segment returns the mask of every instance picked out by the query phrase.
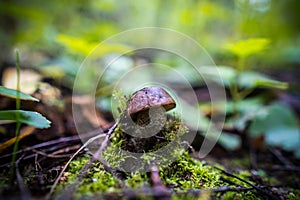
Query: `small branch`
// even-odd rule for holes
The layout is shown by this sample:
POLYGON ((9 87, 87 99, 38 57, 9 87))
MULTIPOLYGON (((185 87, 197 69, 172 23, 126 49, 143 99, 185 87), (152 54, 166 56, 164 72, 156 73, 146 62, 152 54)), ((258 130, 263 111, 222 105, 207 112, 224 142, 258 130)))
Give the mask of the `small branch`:
MULTIPOLYGON (((59 150, 62 148, 68 148, 69 145, 70 147, 70 142, 80 142, 82 138, 83 139, 90 138, 96 135, 107 132, 110 129, 104 129, 104 131, 101 131, 101 129, 97 129, 87 133, 79 135, 67 137, 60 138, 55 140, 49 141, 31 146, 24 149, 20 150, 16 152, 15 155, 22 153, 24 153, 35 150, 35 149, 39 149, 43 148, 48 147, 47 149, 43 149, 43 153, 50 152, 57 149, 59 150)), ((13 155, 14 155, 14 153, 10 153, 0 156, 0 160, 4 160, 4 159, 13 155)), ((31 154, 30 154, 24 157, 23 160, 26 160, 32 158, 37 154, 35 153, 31 154)), ((0 168, 9 167, 11 164, 11 162, 6 162, 8 163, 1 163, 0 168)))
MULTIPOLYGON (((122 193, 114 193, 104 194, 103 197, 105 199, 110 199, 110 196, 114 196, 112 197, 118 196, 123 199, 123 198, 134 199, 141 199, 141 196, 145 198, 150 197, 150 199, 161 199, 159 200, 165 199, 165 193, 158 192, 148 187, 143 187, 143 189, 138 190, 128 189, 124 189, 123 188, 122 193)), ((233 191, 234 192, 246 192, 254 190, 253 188, 235 188, 224 186, 218 188, 204 189, 192 189, 188 191, 173 191, 169 190, 170 197, 168 198, 171 198, 172 194, 179 196, 184 195, 182 196, 192 195, 196 197, 198 197, 202 194, 209 192, 224 193, 233 191)))
POLYGON ((77 185, 77 182, 86 176, 87 171, 91 168, 92 164, 98 159, 100 159, 100 156, 102 152, 107 145, 109 139, 111 135, 117 126, 119 121, 118 121, 107 131, 109 132, 105 135, 99 135, 89 139, 81 148, 76 151, 63 168, 59 175, 52 186, 50 191, 46 198, 46 199, 50 199, 63 174, 72 160, 73 160, 78 153, 95 140, 105 136, 105 138, 100 147, 98 151, 94 154, 92 158, 84 167, 79 173, 79 175, 75 181, 75 183, 71 184, 67 190, 58 198, 61 199, 71 199, 70 195, 72 195, 74 190, 77 185))
POLYGON ((100 159, 101 155, 103 151, 106 147, 108 143, 110 137, 113 132, 119 123, 119 120, 111 127, 106 135, 106 136, 104 140, 101 144, 100 148, 98 150, 93 156, 92 162, 93 160, 94 162, 99 159, 100 159))
POLYGON ((217 167, 212 165, 214 168, 219 170, 224 174, 228 176, 232 177, 239 180, 244 183, 250 186, 254 189, 260 194, 263 196, 265 196, 271 199, 280 199, 276 196, 275 196, 268 191, 261 188, 261 187, 253 185, 253 184, 235 175, 231 173, 221 169, 217 167))
POLYGON ((285 167, 294 167, 294 166, 290 161, 285 158, 279 150, 270 148, 269 150, 281 163, 285 165, 285 167))
POLYGON ((294 166, 283 166, 275 165, 273 166, 272 166, 271 170, 278 171, 293 171, 300 172, 300 167, 294 166))
POLYGON ((81 146, 81 144, 76 145, 70 146, 69 146, 65 148, 59 149, 55 151, 50 154, 51 156, 55 156, 62 153, 67 153, 71 151, 78 150, 81 146))
POLYGON ((32 151, 37 153, 46 157, 53 158, 63 158, 68 157, 68 159, 71 155, 69 154, 57 155, 58 153, 65 152, 69 152, 71 150, 77 150, 79 149, 81 145, 74 145, 76 146, 68 147, 67 147, 63 149, 61 149, 50 154, 48 154, 42 151, 34 149, 33 151, 32 149, 32 151))
POLYGON ((249 188, 241 187, 234 188, 226 186, 221 186, 223 187, 215 188, 211 189, 211 191, 215 192, 219 192, 223 193, 232 191, 235 192, 247 192, 253 190, 253 188, 249 188))
POLYGON ((158 167, 155 165, 153 165, 150 170, 151 170, 151 180, 152 190, 155 199, 167 200, 171 199, 171 193, 168 189, 162 182, 160 178, 159 171, 158 167))
MULTIPOLYGON (((60 143, 67 144, 70 142, 82 141, 80 140, 83 139, 90 138, 92 137, 99 134, 104 133, 110 129, 97 129, 87 133, 79 135, 72 136, 59 138, 59 139, 49 141, 34 145, 18 151, 17 150, 16 154, 23 153, 30 151, 31 151, 34 149, 41 148, 58 144, 60 143)), ((0 160, 1 159, 12 156, 13 154, 14 153, 10 153, 2 156, 0 156, 0 160)))
POLYGON ((67 168, 72 160, 74 159, 76 155, 78 155, 80 151, 84 149, 87 145, 94 141, 94 140, 104 136, 105 135, 100 135, 95 137, 94 137, 87 141, 81 148, 76 151, 65 165, 57 178, 53 184, 49 193, 46 198, 46 199, 50 199, 53 194, 54 191, 64 172, 67 168))
POLYGON ((187 195, 191 194, 195 196, 198 196, 202 194, 202 193, 209 192, 223 193, 230 192, 246 192, 254 190, 252 189, 254 188, 249 188, 239 187, 235 188, 226 186, 223 186, 218 188, 204 189, 192 189, 186 192, 184 191, 176 191, 175 193, 178 195, 187 195))

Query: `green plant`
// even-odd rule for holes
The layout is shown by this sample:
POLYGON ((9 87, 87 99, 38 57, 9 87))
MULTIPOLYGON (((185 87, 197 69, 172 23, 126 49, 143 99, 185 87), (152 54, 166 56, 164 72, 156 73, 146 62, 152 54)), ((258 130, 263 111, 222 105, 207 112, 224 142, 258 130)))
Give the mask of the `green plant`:
MULTIPOLYGON (((218 66, 219 72, 223 80, 219 84, 224 84, 229 90, 231 100, 224 102, 219 102, 220 106, 216 106, 215 112, 225 112, 227 116, 225 126, 242 132, 246 132, 248 137, 255 137, 260 135, 264 136, 267 145, 279 146, 286 150, 293 151, 296 156, 300 157, 299 138, 299 130, 295 114, 288 106, 276 101, 270 101, 268 96, 273 89, 287 89, 288 84, 270 78, 258 72, 250 70, 250 66, 247 65, 247 60, 252 56, 263 52, 270 46, 270 40, 263 38, 252 38, 247 40, 242 40, 235 43, 226 44, 225 49, 236 56, 237 60, 237 67, 222 66, 218 66), (263 89, 263 93, 253 94, 254 89, 263 89), (224 109, 226 103, 226 110, 217 110, 223 107, 224 109)), ((241 144, 241 139, 223 130, 221 143, 228 149, 237 149, 241 144)), ((206 75, 214 80, 218 80, 215 74, 209 73, 209 66, 206 75)), ((209 104, 200 105, 204 111, 209 108, 209 104)))
MULTIPOLYGON (((237 65, 234 71, 232 77, 229 81, 229 87, 231 96, 234 102, 234 113, 238 112, 236 107, 238 102, 243 99, 248 95, 258 86, 263 85, 267 85, 272 86, 273 80, 271 84, 269 79, 268 81, 259 74, 252 72, 246 72, 247 68, 247 64, 246 62, 248 58, 252 55, 258 54, 267 49, 270 43, 269 39, 263 38, 251 38, 247 40, 241 40, 235 43, 230 43, 225 45, 225 49, 237 56, 237 65), (247 86, 240 84, 245 80, 243 79, 247 79, 254 83, 247 86)), ((279 86, 285 88, 284 84, 278 84, 279 86)))
POLYGON ((18 146, 20 134, 20 130, 22 123, 23 123, 40 128, 47 128, 49 127, 51 122, 49 121, 44 117, 40 114, 36 112, 28 111, 21 110, 21 99, 24 100, 39 101, 39 100, 27 94, 20 92, 20 66, 19 53, 16 49, 16 59, 17 81, 17 85, 16 90, 9 89, 5 87, 1 86, 0 87, 0 95, 1 95, 16 99, 16 110, 8 110, 0 111, 0 120, 6 120, 15 121, 16 123, 15 137, 16 139, 13 147, 13 151, 10 172, 11 178, 13 178, 14 174, 14 166, 16 159, 16 153, 18 149, 18 146))

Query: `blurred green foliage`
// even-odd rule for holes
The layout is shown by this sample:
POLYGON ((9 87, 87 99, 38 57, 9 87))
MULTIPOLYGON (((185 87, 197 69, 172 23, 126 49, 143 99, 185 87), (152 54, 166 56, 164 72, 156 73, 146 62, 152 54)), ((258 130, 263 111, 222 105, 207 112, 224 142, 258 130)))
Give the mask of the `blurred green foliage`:
POLYGON ((299 13, 297 9, 300 1, 294 0, 281 1, 271 0, 234 0, 230 1, 214 0, 204 0, 200 1, 190 0, 185 1, 173 0, 161 1, 157 0, 136 2, 132 0, 124 1, 111 0, 63 1, 55 0, 46 2, 37 0, 26 1, 22 0, 2 0, 0 4, 0 45, 2 50, 1 61, 6 61, 10 56, 10 50, 17 46, 27 51, 39 50, 52 57, 58 57, 69 54, 65 52, 66 37, 73 38, 82 45, 77 46, 76 51, 71 53, 75 58, 80 60, 98 43, 115 34, 130 28, 155 26, 171 28, 186 34, 193 38, 206 48, 216 61, 230 61, 230 57, 222 47, 229 42, 255 37, 267 38, 271 43, 271 51, 261 57, 255 58, 261 63, 276 66, 300 62, 299 36, 300 30, 299 13))
MULTIPOLYGON (((0 67, 5 63, 13 63, 12 50, 18 46, 25 60, 24 64, 33 67, 38 67, 42 72, 60 80, 62 85, 71 87, 78 68, 84 59, 96 45, 113 35, 132 28, 143 27, 161 27, 170 28, 188 35, 204 47, 212 57, 215 62, 225 66, 219 66, 220 73, 231 93, 235 102, 230 102, 228 108, 239 114, 240 120, 235 120, 235 124, 245 125, 250 117, 252 121, 256 116, 247 111, 239 110, 244 104, 253 105, 243 99, 257 88, 276 88, 283 89, 288 86, 284 83, 271 79, 253 70, 274 67, 279 67, 284 70, 288 67, 300 66, 300 13, 298 9, 300 4, 299 0, 288 0, 284 1, 272 0, 233 0, 229 1, 217 0, 190 0, 182 1, 178 0, 126 1, 108 0, 64 1, 54 0, 45 2, 37 0, 1 0, 0 5, 0 67)), ((283 108, 275 105, 269 108, 271 118, 256 119, 252 128, 252 132, 261 128, 260 124, 268 123, 283 108)), ((106 56, 113 52, 122 53, 131 48, 120 44, 104 46, 99 56, 106 56)), ((165 62, 173 67, 188 65, 180 59, 167 58, 165 62)), ((259 109, 264 108, 265 102, 260 104, 252 103, 259 109)), ((236 141, 235 146, 239 143, 238 139, 232 140, 233 136, 229 136, 227 141, 236 141)), ((86 81, 95 74, 92 70, 86 77, 86 81)), ((209 67, 205 74, 213 79, 215 74, 209 74, 209 67)), ((89 87, 91 83, 87 81, 81 87, 89 87)), ((131 60, 127 66, 133 67, 135 61, 131 60)), ((165 58, 157 56, 154 60, 160 61, 165 58)), ((297 135, 293 133, 291 138, 287 143, 293 140, 297 135)), ((266 134, 271 135, 270 130, 264 130, 266 134)), ((278 141, 269 140, 273 145, 278 141)), ((120 66, 116 71, 123 72, 120 66)), ((138 40, 149 40, 145 37, 138 40)), ((231 142, 228 147, 234 146, 231 142)), ((203 83, 198 80, 198 85, 203 83)))
MULTIPOLYGON (((287 83, 274 80, 258 72, 252 71, 247 64, 250 56, 257 56, 269 47, 270 40, 263 38, 251 38, 246 40, 240 40, 234 43, 226 44, 225 48, 230 52, 237 56, 237 62, 236 67, 218 66, 219 72, 227 88, 229 89, 231 98, 229 101, 219 102, 227 110, 219 111, 227 115, 225 123, 225 126, 234 128, 242 133, 247 134, 247 138, 257 137, 259 135, 263 135, 265 139, 265 144, 272 146, 279 146, 288 151, 293 151, 295 156, 299 157, 300 148, 299 147, 300 143, 299 128, 296 115, 292 111, 289 106, 281 103, 268 101, 268 96, 271 89, 288 89, 288 84, 287 83), (258 88, 265 89, 263 93, 254 97, 247 97, 251 94, 258 88)), ((223 140, 218 140, 225 148, 230 149, 238 148, 242 142, 241 139, 234 137, 226 132, 223 131, 223 140)), ((214 78, 215 74, 209 74, 213 80, 214 78)))
POLYGON ((231 52, 241 58, 245 58, 244 59, 250 56, 251 55, 256 54, 261 52, 267 48, 270 42, 268 39, 262 38, 251 38, 247 40, 241 40, 235 43, 226 44, 225 49, 229 50, 231 52))

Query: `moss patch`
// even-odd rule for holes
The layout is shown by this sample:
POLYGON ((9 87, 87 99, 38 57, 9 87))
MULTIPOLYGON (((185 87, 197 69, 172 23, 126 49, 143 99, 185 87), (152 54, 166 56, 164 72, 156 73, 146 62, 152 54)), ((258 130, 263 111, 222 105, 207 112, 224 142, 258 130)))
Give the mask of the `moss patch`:
MULTIPOLYGON (((175 191, 187 191, 192 188, 198 189, 205 188, 214 188, 222 185, 222 181, 220 181, 220 171, 216 170, 202 162, 196 160, 190 157, 188 153, 184 153, 181 157, 169 166, 164 168, 159 168, 162 181, 167 187, 171 188, 175 191)), ((126 178, 124 181, 120 181, 108 172, 104 170, 103 166, 100 162, 96 162, 88 172, 87 177, 77 183, 78 185, 74 197, 81 198, 85 196, 102 195, 107 195, 107 193, 120 193, 124 189, 141 189, 145 187, 150 187, 150 179, 148 173, 134 172, 126 174, 126 178)), ((57 192, 59 194, 62 190, 64 186, 74 183, 75 178, 79 175, 78 173, 90 159, 90 156, 85 155, 79 157, 75 160, 71 162, 69 169, 65 173, 63 180, 57 192)))
MULTIPOLYGON (((229 191, 221 193, 214 193, 209 189, 221 188, 219 187, 229 186, 232 188, 243 186, 249 189, 249 185, 233 177, 228 176, 212 166, 208 165, 205 161, 200 161, 190 157, 189 153, 185 152, 174 162, 166 167, 159 167, 161 180, 172 192, 172 199, 197 199, 199 196, 188 192, 192 190, 203 189, 208 189, 200 193, 200 197, 213 196, 220 199, 264 199, 251 191, 239 192, 235 192, 229 191), (236 186, 227 182, 228 180, 236 184, 236 186)), ((150 182, 149 173, 134 172, 125 174, 125 180, 116 179, 113 175, 106 171, 100 162, 96 162, 88 172, 86 177, 78 182, 77 183, 76 190, 73 197, 76 198, 92 197, 121 198, 125 191, 131 190, 139 192, 146 191, 145 188, 151 188, 150 182)), ((57 194, 63 191, 63 187, 73 183, 79 172, 90 159, 90 156, 84 155, 86 156, 81 156, 72 162, 67 172, 65 172, 64 181, 61 182, 61 187, 58 189, 57 194)), ((249 181, 250 173, 247 171, 240 171, 239 173, 235 173, 235 175, 253 184, 256 183, 249 181)), ((291 191, 285 195, 292 199, 298 195, 296 191, 291 191)), ((140 193, 138 198, 151 198, 145 193, 140 193)))
MULTIPOLYGON (((86 177, 81 180, 76 179, 80 171, 91 158, 87 155, 79 157, 71 163, 67 172, 65 172, 65 179, 61 184, 60 191, 65 186, 71 184, 75 184, 77 189, 74 194, 74 198, 93 197, 98 196, 106 197, 110 195, 110 198, 120 198, 125 191, 132 190, 140 193, 139 197, 141 198, 148 194, 148 198, 150 197, 149 193, 145 192, 151 190, 150 177, 149 173, 139 169, 149 169, 152 164, 158 166, 162 183, 169 188, 173 193, 173 198, 185 199, 187 197, 191 198, 191 194, 186 194, 191 190, 206 189, 210 193, 209 189, 218 188, 227 184, 221 180, 222 172, 209 165, 204 161, 200 161, 190 157, 189 153, 183 148, 182 136, 189 130, 176 118, 172 120, 168 120, 163 129, 157 135, 152 138, 154 143, 146 152, 137 154, 127 154, 131 150, 136 150, 130 146, 133 145, 142 146, 143 142, 149 142, 147 137, 145 141, 135 140, 124 132, 121 123, 116 129, 111 137, 111 141, 107 148, 103 151, 102 155, 104 159, 112 168, 122 171, 124 180, 120 180, 105 170, 103 165, 99 162, 95 162, 89 170, 86 177), (168 147, 162 154, 158 154, 157 151, 164 147, 168 147), (168 163, 170 160, 174 161, 168 163)), ((248 174, 240 173, 239 175, 245 178, 248 174)), ((227 198, 227 196, 218 195, 221 197, 227 198)), ((237 182, 235 179, 230 181, 237 182)), ((242 182, 238 183, 244 186, 242 182)), ((57 192, 60 193, 59 189, 57 192)))

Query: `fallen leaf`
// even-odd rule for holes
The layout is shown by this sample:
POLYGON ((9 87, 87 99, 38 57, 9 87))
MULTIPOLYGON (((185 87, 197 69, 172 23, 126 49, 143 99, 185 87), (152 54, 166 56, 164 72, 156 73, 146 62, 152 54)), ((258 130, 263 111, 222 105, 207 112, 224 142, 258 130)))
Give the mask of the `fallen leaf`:
MULTIPOLYGON (((34 126, 27 126, 21 129, 20 134, 18 138, 19 141, 28 136, 34 132, 35 128, 34 126)), ((18 137, 14 137, 10 139, 1 144, 0 145, 0 152, 1 152, 11 146, 16 142, 17 138, 18 137)))

